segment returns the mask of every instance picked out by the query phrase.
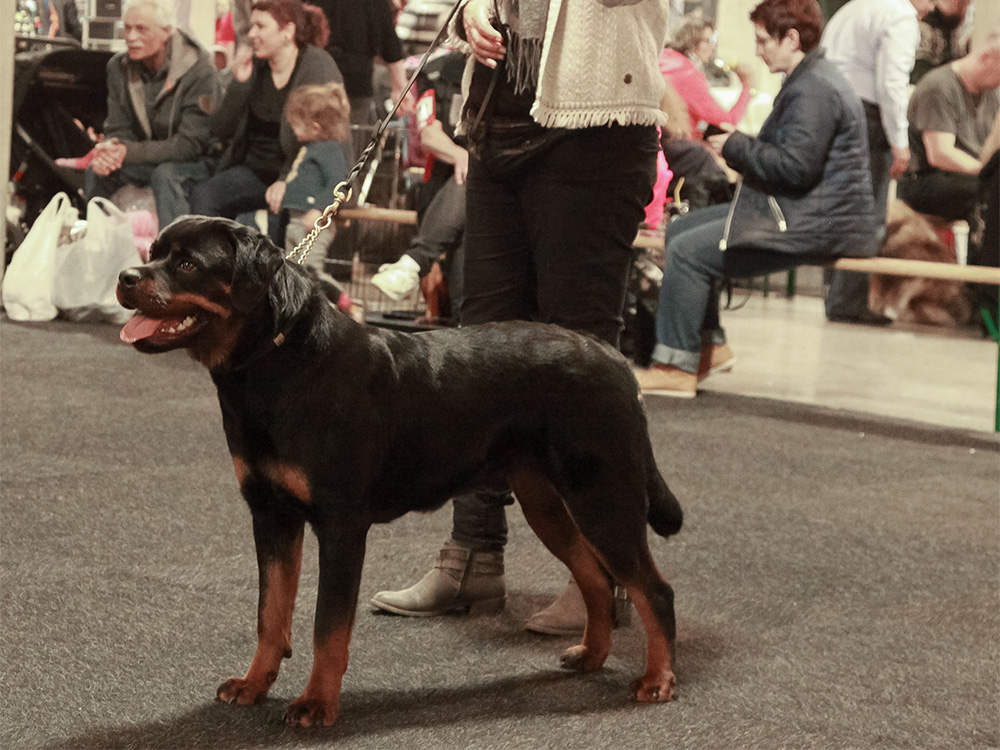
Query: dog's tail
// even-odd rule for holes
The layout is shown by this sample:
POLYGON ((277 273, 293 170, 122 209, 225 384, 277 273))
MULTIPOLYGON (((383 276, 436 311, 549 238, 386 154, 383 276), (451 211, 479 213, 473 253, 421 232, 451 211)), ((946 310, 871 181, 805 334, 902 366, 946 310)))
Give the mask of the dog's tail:
POLYGON ((683 512, 677 498, 669 488, 654 465, 651 470, 647 488, 649 504, 648 515, 648 521, 653 530, 658 534, 665 537, 675 534, 681 529, 683 521, 683 512))

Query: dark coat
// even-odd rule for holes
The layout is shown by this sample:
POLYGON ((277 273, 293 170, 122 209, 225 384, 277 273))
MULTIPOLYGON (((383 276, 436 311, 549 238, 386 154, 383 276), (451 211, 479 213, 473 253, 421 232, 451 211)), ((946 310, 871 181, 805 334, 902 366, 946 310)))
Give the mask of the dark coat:
POLYGON ((108 113, 104 125, 104 136, 109 139, 116 137, 127 146, 125 164, 199 161, 206 149, 210 136, 211 113, 219 98, 218 74, 207 52, 198 42, 180 30, 174 30, 168 53, 168 70, 163 86, 151 108, 147 106, 142 73, 143 63, 132 61, 126 52, 117 53, 107 64, 108 97, 108 113))
MULTIPOLYGON (((258 77, 271 74, 267 60, 254 59, 252 76, 246 81, 241 82, 234 80, 229 83, 221 103, 212 117, 212 133, 230 144, 222 158, 219 170, 241 163, 245 155, 244 136, 249 118, 250 102, 258 77)), ((343 78, 335 62, 325 50, 311 46, 301 47, 295 69, 287 85, 290 93, 301 86, 334 82, 343 83, 343 78)), ((280 144, 286 160, 279 174, 282 180, 287 174, 301 146, 286 118, 282 117, 280 128, 280 144)))
POLYGON ((786 79, 757 138, 736 132, 727 140, 722 153, 728 164, 743 176, 731 206, 721 249, 737 250, 742 247, 826 257, 875 255, 881 235, 874 206, 865 117, 861 101, 835 67, 825 59, 822 48, 809 52, 786 79))

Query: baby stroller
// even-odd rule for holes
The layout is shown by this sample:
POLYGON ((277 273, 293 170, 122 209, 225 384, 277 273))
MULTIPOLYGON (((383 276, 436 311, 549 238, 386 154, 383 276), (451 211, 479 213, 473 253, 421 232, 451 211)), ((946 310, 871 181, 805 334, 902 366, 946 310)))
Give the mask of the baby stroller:
POLYGON ((56 166, 55 158, 84 156, 94 145, 85 132, 89 126, 100 132, 106 113, 106 67, 112 52, 83 49, 72 41, 40 39, 45 49, 28 43, 26 50, 15 53, 15 75, 13 95, 13 121, 9 180, 11 184, 10 204, 17 210, 8 212, 8 247, 16 247, 25 232, 56 192, 65 191, 82 211, 85 207, 83 172, 56 166))

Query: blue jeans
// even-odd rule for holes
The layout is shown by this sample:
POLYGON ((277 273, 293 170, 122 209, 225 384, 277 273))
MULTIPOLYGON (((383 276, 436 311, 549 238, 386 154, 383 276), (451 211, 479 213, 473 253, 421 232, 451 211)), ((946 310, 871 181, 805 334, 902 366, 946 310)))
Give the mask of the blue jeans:
POLYGON ((703 343, 725 343, 725 335, 719 320, 719 301, 716 284, 721 278, 744 278, 762 275, 821 261, 826 255, 794 254, 734 247, 724 251, 719 250, 719 243, 723 236, 729 205, 722 204, 691 212, 669 224, 665 236, 666 254, 656 322, 657 343, 652 356, 654 362, 673 366, 690 373, 697 373, 703 343))
MULTIPOLYGON (((191 205, 193 213, 208 216, 217 216, 235 219, 245 214, 251 214, 257 210, 269 208, 265 196, 268 186, 249 167, 238 165, 224 170, 207 180, 197 185, 192 192, 191 205)), ((268 211, 268 235, 279 247, 283 246, 284 229, 280 216, 268 211)))
POLYGON ((117 190, 126 184, 151 188, 154 196, 159 227, 164 227, 180 216, 191 213, 188 198, 195 185, 207 178, 209 173, 206 165, 200 162, 164 162, 159 164, 140 163, 128 164, 107 176, 99 176, 88 168, 85 174, 85 190, 88 198, 101 197, 110 199, 117 190))
MULTIPOLYGON (((632 243, 651 197, 656 174, 657 135, 654 128, 603 127, 574 131, 515 172, 498 177, 473 156, 466 185, 466 215, 464 296, 460 316, 462 325, 511 320, 537 320, 587 332, 617 346, 622 328, 622 311, 633 254, 632 243)), ((452 535, 456 542, 478 549, 500 551, 508 538, 504 506, 513 501, 500 487, 454 498, 452 535)))

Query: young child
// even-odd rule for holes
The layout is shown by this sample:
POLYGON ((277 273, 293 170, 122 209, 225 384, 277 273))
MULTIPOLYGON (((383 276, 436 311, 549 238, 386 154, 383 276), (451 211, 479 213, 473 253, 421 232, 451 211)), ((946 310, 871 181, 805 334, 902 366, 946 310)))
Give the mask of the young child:
MULTIPOLYGON (((345 145, 350 135, 350 105, 343 85, 335 82, 321 85, 304 85, 291 92, 287 100, 285 116, 302 146, 287 176, 282 208, 288 210, 289 218, 285 236, 285 248, 288 253, 311 231, 316 220, 333 200, 335 187, 347 177, 349 166, 345 145)), ((318 235, 305 264, 315 269, 324 280, 333 281, 324 271, 327 251, 336 231, 333 224, 318 235)))

